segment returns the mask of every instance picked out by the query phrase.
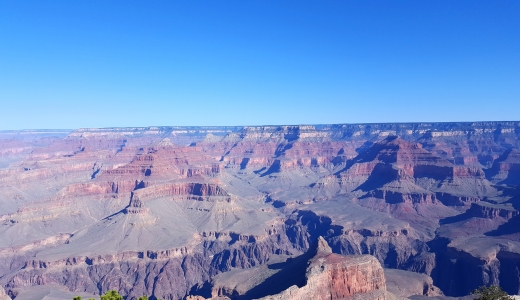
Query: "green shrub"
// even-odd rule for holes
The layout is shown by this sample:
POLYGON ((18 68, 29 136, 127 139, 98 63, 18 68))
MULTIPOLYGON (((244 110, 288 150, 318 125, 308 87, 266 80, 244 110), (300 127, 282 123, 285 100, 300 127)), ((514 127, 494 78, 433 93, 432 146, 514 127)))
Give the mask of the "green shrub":
POLYGON ((472 294, 477 296, 478 297, 474 299, 476 300, 513 300, 513 298, 511 297, 498 286, 493 285, 488 287, 484 286, 480 287, 480 288, 473 291, 472 294))
MULTIPOLYGON (((104 295, 101 295, 101 300, 123 300, 123 298, 118 292, 114 290, 109 290, 111 291, 107 291, 104 295)), ((144 295, 140 297, 136 300, 149 300, 148 296, 144 295)), ((75 300, 82 300, 82 297, 80 296, 76 296, 72 299, 75 300)), ((94 298, 90 298, 89 300, 95 300, 94 298)), ((157 300, 160 300, 158 297, 157 300)))
POLYGON ((123 300, 123 298, 117 291, 113 290, 110 290, 105 293, 106 294, 101 296, 101 300, 123 300))

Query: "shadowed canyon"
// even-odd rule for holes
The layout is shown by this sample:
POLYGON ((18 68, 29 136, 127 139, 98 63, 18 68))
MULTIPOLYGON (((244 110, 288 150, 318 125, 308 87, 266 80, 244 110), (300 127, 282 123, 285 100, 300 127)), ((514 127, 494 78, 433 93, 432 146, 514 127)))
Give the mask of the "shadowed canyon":
POLYGON ((51 299, 70 299, 75 295, 97 295, 114 289, 130 300, 146 294, 153 299, 414 299, 463 297, 482 285, 499 285, 510 294, 520 293, 520 122, 458 123, 355 124, 235 127, 167 127, 0 131, 0 299, 44 299, 43 295, 53 295, 51 299))

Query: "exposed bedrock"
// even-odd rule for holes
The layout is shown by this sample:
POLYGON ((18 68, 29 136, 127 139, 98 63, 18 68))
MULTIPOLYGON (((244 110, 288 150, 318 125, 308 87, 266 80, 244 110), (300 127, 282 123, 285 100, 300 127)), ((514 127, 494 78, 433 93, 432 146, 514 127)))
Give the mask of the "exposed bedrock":
POLYGON ((500 262, 497 260, 487 262, 466 252, 457 250, 449 247, 444 251, 437 252, 435 256, 435 267, 432 271, 431 276, 434 280, 434 284, 440 288, 447 296, 463 296, 469 294, 475 289, 483 285, 499 285, 500 262))
MULTIPOLYGON (((518 294, 520 285, 520 254, 510 251, 498 250, 496 257, 484 258, 471 254, 465 250, 447 246, 449 239, 438 239, 427 245, 422 241, 408 237, 406 233, 358 231, 343 232, 342 228, 332 224, 327 217, 314 215, 310 212, 300 212, 297 216, 287 221, 287 236, 296 246, 309 245, 311 236, 324 235, 335 252, 343 254, 370 254, 377 258, 385 267, 404 269, 431 275, 435 283, 447 296, 464 296, 482 285, 499 284, 511 294, 518 294)), ((507 218, 516 215, 509 210, 490 209, 484 205, 474 205, 466 214, 470 215, 477 214, 479 219, 489 218, 507 218)))
POLYGON ((520 181, 520 150, 512 148, 506 151, 499 157, 494 161, 492 167, 487 170, 486 174, 491 181, 495 183, 503 184, 507 184, 518 185, 520 181))
POLYGON ((158 184, 134 191, 132 194, 132 199, 138 199, 142 201, 149 199, 154 199, 164 197, 180 197, 201 199, 207 199, 211 197, 221 198, 228 202, 230 201, 231 197, 223 188, 218 185, 209 183, 191 183, 176 183, 158 184))
POLYGON ((5 285, 7 290, 37 285, 60 285, 77 292, 102 293, 114 289, 131 298, 143 295, 153 295, 162 299, 181 299, 192 291, 211 279, 215 274, 226 271, 232 268, 249 268, 260 265, 266 262, 272 254, 291 254, 296 252, 288 240, 282 236, 274 235, 267 237, 261 241, 244 241, 232 235, 229 242, 229 237, 225 237, 224 241, 216 240, 204 241, 201 249, 174 249, 167 251, 126 252, 115 255, 104 255, 92 257, 83 257, 69 258, 58 261, 28 261, 21 268, 5 285))
POLYGON ((98 195, 111 194, 121 194, 128 193, 136 189, 141 184, 136 180, 123 180, 115 182, 109 181, 104 182, 100 181, 84 183, 78 183, 69 185, 65 187, 59 192, 54 196, 52 200, 56 200, 86 196, 98 195))
POLYGON ((446 239, 436 239, 430 243, 435 253, 430 255, 434 257, 435 262, 430 261, 434 266, 430 274, 433 279, 434 284, 442 290, 446 296, 463 296, 468 294, 478 287, 485 285, 499 285, 507 292, 514 295, 520 293, 520 254, 518 250, 518 245, 513 245, 505 240, 497 240, 491 243, 478 236, 475 241, 465 240, 459 242, 451 243, 446 239))
POLYGON ((0 287, 0 300, 12 300, 10 299, 12 298, 7 295, 2 287, 0 287))
POLYGON ((481 197, 475 196, 453 195, 453 194, 441 192, 437 192, 435 197, 445 205, 450 206, 463 206, 469 204, 478 202, 482 199, 479 198, 481 197))
POLYGON ((330 218, 317 216, 311 212, 302 212, 289 220, 280 228, 264 238, 244 237, 233 233, 222 238, 210 235, 202 244, 200 249, 160 252, 130 252, 112 255, 70 258, 59 261, 28 261, 5 285, 8 290, 26 286, 59 284, 72 291, 94 293, 101 293, 111 289, 116 289, 131 297, 136 297, 143 294, 154 295, 163 299, 180 299, 192 291, 196 291, 215 274, 237 268, 252 268, 266 263, 273 254, 290 255, 307 250, 312 240, 322 234, 327 235, 335 252, 346 254, 374 254, 380 262, 392 267, 404 267, 407 259, 416 254, 423 246, 402 234, 366 231, 342 233, 340 228, 331 224, 330 218))
POLYGON ((387 290, 396 296, 404 298, 414 295, 419 295, 432 297, 433 296, 441 296, 443 294, 438 287, 434 286, 432 278, 425 274, 421 274, 414 272, 406 271, 395 269, 384 269, 386 281, 387 290))
POLYGON ((331 219, 325 216, 319 216, 312 212, 308 211, 300 211, 286 221, 286 233, 288 238, 296 247, 302 251, 308 249, 311 243, 319 236, 323 236, 328 242, 334 252, 345 255, 360 254, 370 254, 377 258, 382 265, 391 268, 407 268, 410 259, 422 252, 427 250, 426 244, 412 235, 409 236, 408 230, 394 231, 386 231, 364 229, 360 230, 354 229, 346 229, 341 226, 333 225, 331 219))
POLYGON ((51 200, 71 199, 84 196, 116 196, 121 195, 128 196, 128 193, 132 192, 134 198, 145 200, 168 196, 182 196, 205 197, 216 196, 229 197, 229 194, 216 184, 189 182, 181 183, 153 184, 155 182, 131 180, 123 180, 115 182, 110 182, 96 181, 85 183, 80 183, 69 185, 64 188, 55 195, 51 200))
POLYGON ((260 298, 265 300, 286 299, 315 299, 319 300, 332 299, 363 299, 386 300, 386 288, 384 272, 379 263, 375 258, 367 255, 350 257, 346 257, 331 253, 327 254, 323 253, 315 256, 310 262, 306 272, 306 284, 299 288, 293 286, 287 290, 276 295, 260 298))
POLYGON ((516 295, 520 293, 520 253, 504 250, 497 253, 496 257, 500 264, 499 273, 498 277, 500 284, 503 288, 506 291, 510 294, 516 294, 516 295))
POLYGON ((20 272, 7 283, 6 289, 37 285, 59 285, 67 287, 70 291, 94 293, 103 293, 109 290, 118 290, 122 294, 131 297, 138 297, 144 294, 153 295, 162 299, 180 299, 186 295, 191 287, 210 278, 217 271, 210 267, 208 261, 199 255, 163 260, 154 260, 118 261, 94 265, 88 265, 80 268, 66 267, 52 270, 36 269, 20 272))
POLYGON ((478 203, 472 203, 470 207, 466 212, 467 216, 489 219, 493 220, 499 218, 503 218, 507 220, 520 215, 520 212, 514 209, 510 206, 502 205, 495 205, 485 202, 480 202, 478 203))
POLYGON ((393 204, 401 203, 414 204, 432 204, 437 201, 435 194, 431 193, 405 193, 386 190, 381 189, 377 189, 370 192, 366 196, 383 199, 386 203, 393 204))
POLYGON ((212 256, 211 266, 220 271, 227 271, 233 268, 248 268, 260 265, 268 261, 272 254, 292 254, 298 252, 284 235, 276 234, 272 235, 257 242, 253 239, 249 238, 245 240, 240 241, 240 236, 231 233, 231 241, 227 242, 217 241, 208 241, 204 243, 205 252, 208 256, 212 256), (228 243, 234 243, 238 242, 230 247, 228 243))
POLYGON ((234 300, 245 299, 351 299, 358 297, 362 299, 386 299, 386 291, 385 276, 380 264, 374 257, 367 255, 344 256, 332 253, 331 249, 323 238, 319 237, 308 251, 300 256, 287 258, 279 257, 280 262, 270 262, 266 265, 246 270, 234 270, 229 273, 220 274, 212 281, 211 296, 215 299, 219 297, 227 297, 234 300))

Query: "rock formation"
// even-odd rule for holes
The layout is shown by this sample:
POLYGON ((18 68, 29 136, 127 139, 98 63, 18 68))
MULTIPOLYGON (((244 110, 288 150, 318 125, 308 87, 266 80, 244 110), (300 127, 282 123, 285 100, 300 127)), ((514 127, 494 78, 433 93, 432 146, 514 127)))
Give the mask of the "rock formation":
POLYGON ((384 272, 379 262, 374 257, 367 255, 344 256, 332 253, 331 249, 323 238, 319 237, 312 247, 303 255, 277 263, 269 262, 267 266, 221 274, 214 279, 212 290, 212 300, 221 297, 227 297, 231 299, 324 299, 379 299, 383 300, 387 298, 384 272))
POLYGON ((349 257, 333 254, 332 251, 325 241, 320 237, 318 241, 314 255, 309 261, 305 276, 306 282, 304 286, 298 288, 294 286, 276 295, 267 296, 262 299, 340 299, 352 298, 382 300, 386 299, 386 288, 384 272, 379 263, 374 257, 367 255, 349 257))
POLYGON ((3 288, 0 288, 0 300, 11 300, 11 299, 5 292, 3 288))
POLYGON ((438 287, 434 286, 432 278, 426 275, 397 269, 385 269, 386 285, 387 291, 400 298, 407 298, 411 296, 424 296, 431 297, 443 295, 438 287))

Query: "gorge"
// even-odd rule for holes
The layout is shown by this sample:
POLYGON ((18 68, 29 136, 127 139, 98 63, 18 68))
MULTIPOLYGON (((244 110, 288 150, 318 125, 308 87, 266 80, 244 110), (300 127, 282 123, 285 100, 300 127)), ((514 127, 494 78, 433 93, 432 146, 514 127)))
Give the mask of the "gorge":
MULTIPOLYGON (((272 126, 103 128, 99 129, 0 131, 0 299, 37 299, 47 293, 62 293, 64 298, 74 295, 96 295, 115 289, 130 300, 145 295, 165 299, 227 297, 233 299, 287 299, 288 294, 307 293, 309 288, 303 282, 319 285, 322 281, 304 276, 309 263, 324 270, 332 264, 369 264, 376 278, 386 278, 361 291, 373 293, 372 299, 396 299, 435 296, 463 297, 482 285, 499 285, 510 294, 519 294, 520 288, 520 122, 351 124, 272 126), (289 264, 303 274, 265 295, 253 289, 282 271, 289 264), (251 278, 260 278, 256 284, 239 282, 236 278, 251 278), (316 251, 311 258, 304 255, 316 251)), ((356 296, 344 293, 343 285, 334 299, 356 296)), ((360 274, 343 267, 354 278, 360 274)), ((346 275, 340 271, 334 278, 346 275)))

